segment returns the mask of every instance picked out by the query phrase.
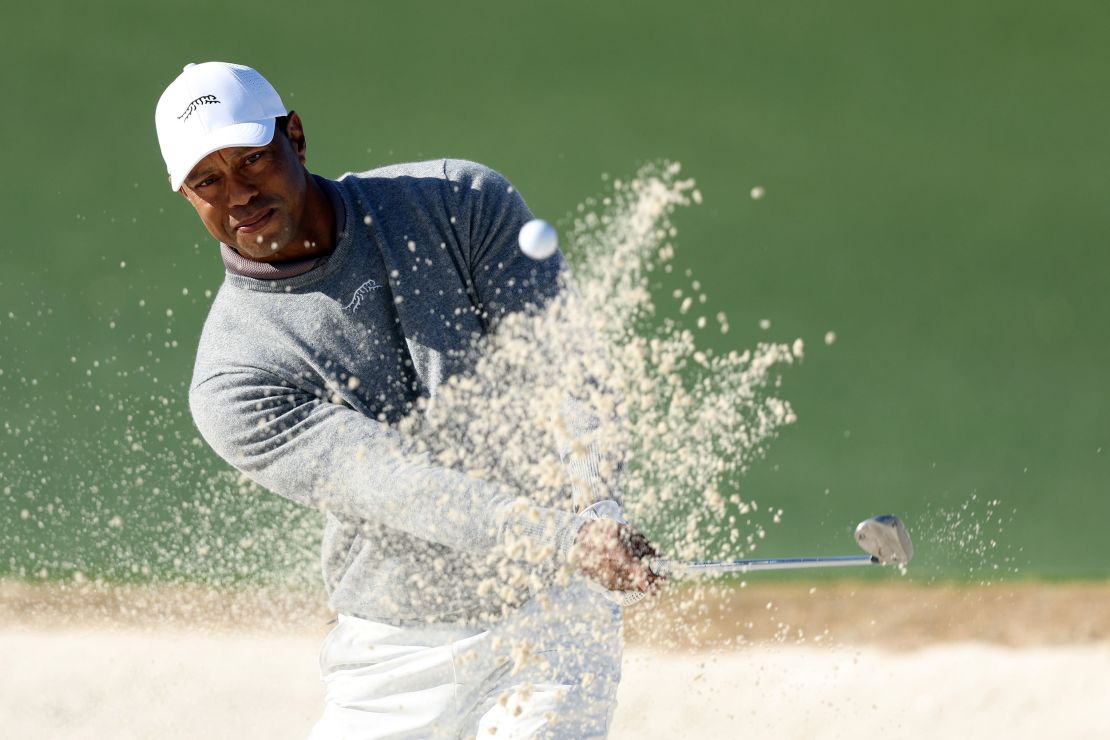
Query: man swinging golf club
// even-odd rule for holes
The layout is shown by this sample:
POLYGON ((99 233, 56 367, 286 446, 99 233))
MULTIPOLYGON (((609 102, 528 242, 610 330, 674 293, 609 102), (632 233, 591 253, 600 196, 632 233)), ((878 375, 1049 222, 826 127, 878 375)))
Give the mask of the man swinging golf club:
POLYGON ((527 494, 438 465, 412 450, 393 424, 474 360, 474 339, 493 331, 502 316, 543 304, 558 292, 562 256, 533 262, 516 249, 517 233, 532 216, 519 194, 496 172, 468 161, 444 160, 398 165, 330 180, 307 171, 305 125, 258 72, 238 64, 189 64, 159 98, 155 124, 171 187, 192 205, 219 247, 227 271, 201 336, 189 400, 196 425, 213 450, 256 482, 277 494, 326 512, 322 565, 331 606, 340 616, 320 655, 328 702, 312 738, 467 736, 605 736, 611 717, 620 665, 620 608, 586 587, 586 578, 549 579, 543 592, 512 609, 490 609, 475 578, 480 562, 508 540, 526 541, 545 556, 536 568, 550 575, 569 559, 581 573, 611 589, 650 591, 658 585, 645 560, 657 554, 640 532, 625 524, 581 518, 571 509, 528 504, 527 494))

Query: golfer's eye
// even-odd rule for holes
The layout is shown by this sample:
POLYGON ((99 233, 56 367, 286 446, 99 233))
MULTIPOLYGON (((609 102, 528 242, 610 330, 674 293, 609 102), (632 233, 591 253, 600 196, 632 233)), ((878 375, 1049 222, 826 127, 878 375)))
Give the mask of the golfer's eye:
POLYGON ((258 151, 260 152, 255 152, 249 155, 245 158, 245 164, 249 165, 253 164, 259 160, 263 157, 264 152, 258 151))
POLYGON ((206 187, 214 183, 218 179, 214 176, 210 176, 196 183, 193 187, 194 190, 201 188, 206 187))

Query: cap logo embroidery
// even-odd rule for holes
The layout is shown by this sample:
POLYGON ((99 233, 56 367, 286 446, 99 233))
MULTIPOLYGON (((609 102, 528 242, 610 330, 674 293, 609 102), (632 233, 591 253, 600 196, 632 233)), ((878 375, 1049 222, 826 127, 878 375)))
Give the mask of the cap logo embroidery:
POLYGON ((178 120, 186 121, 199 106, 213 104, 221 104, 215 95, 209 94, 198 97, 190 103, 182 114, 178 116, 178 120))

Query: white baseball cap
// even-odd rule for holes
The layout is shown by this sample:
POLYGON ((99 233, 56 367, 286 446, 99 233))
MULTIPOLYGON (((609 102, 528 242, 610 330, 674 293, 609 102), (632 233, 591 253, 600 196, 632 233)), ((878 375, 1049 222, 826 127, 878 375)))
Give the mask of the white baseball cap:
POLYGON ((187 64, 182 73, 166 88, 157 104, 155 118, 158 139, 174 191, 179 190, 188 174, 198 162, 212 152, 229 147, 254 147, 267 145, 273 139, 276 117, 286 116, 288 112, 275 89, 262 75, 250 67, 222 62, 187 64))

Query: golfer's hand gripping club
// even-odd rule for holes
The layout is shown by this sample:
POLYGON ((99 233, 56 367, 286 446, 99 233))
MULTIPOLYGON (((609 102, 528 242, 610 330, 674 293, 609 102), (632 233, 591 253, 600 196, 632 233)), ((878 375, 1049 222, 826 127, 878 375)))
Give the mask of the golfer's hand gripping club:
POLYGON ((659 557, 657 551, 643 534, 630 525, 606 519, 589 520, 579 531, 570 556, 571 564, 582 573, 611 591, 635 591, 649 593, 656 591, 663 577, 653 572, 648 565, 651 559, 659 557))

